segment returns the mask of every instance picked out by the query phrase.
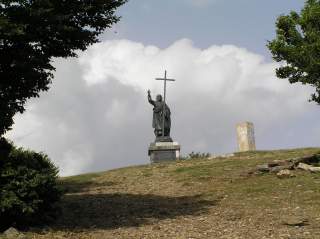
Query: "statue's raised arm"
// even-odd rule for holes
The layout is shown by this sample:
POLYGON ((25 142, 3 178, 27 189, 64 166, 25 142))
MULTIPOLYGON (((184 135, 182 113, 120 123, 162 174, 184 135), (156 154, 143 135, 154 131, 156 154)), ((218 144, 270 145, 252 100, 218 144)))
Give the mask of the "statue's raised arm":
POLYGON ((149 89, 148 92, 148 100, 150 104, 155 105, 155 103, 152 99, 151 95, 151 91, 149 89))

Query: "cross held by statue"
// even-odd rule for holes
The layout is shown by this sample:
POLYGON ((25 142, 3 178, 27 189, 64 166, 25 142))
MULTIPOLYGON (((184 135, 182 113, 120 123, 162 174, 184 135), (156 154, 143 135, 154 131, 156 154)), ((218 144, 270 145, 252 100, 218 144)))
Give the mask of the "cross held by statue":
MULTIPOLYGON (((163 97, 164 95, 163 99, 164 97, 163 101, 164 101, 163 107, 163 111, 164 113, 166 101, 166 85, 167 81, 175 81, 175 79, 168 79, 167 76, 167 71, 165 70, 164 78, 156 78, 156 80, 164 81, 164 92, 163 97)), ((164 136, 164 130, 165 114, 163 113, 163 125, 162 136, 164 136)))

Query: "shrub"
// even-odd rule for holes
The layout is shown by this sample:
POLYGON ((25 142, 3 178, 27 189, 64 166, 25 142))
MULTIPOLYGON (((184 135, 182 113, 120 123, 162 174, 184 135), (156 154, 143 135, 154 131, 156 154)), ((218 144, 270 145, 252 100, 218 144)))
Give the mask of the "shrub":
POLYGON ((56 202, 59 201, 61 194, 57 181, 58 177, 58 169, 49 159, 46 155, 16 147, 1 137, 0 142, 0 222, 1 220, 0 229, 5 229, 10 226, 25 227, 34 224, 38 224, 46 221, 54 216, 56 211, 56 202))
POLYGON ((206 153, 194 152, 192 150, 192 152, 187 155, 187 156, 179 158, 182 160, 195 159, 201 159, 208 158, 212 155, 210 153, 206 153))
POLYGON ((188 158, 194 159, 199 158, 199 159, 206 158, 210 157, 212 155, 209 153, 205 153, 195 152, 191 152, 188 156, 188 158))

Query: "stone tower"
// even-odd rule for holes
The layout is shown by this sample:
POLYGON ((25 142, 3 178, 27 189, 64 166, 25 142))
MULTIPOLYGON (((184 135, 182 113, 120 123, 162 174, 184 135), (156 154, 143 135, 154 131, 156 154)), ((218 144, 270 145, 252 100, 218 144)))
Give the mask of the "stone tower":
POLYGON ((254 127, 253 123, 249 122, 243 122, 245 123, 241 123, 237 124, 237 133, 238 147, 240 152, 251 151, 252 151, 256 150, 255 141, 254 131, 254 127))

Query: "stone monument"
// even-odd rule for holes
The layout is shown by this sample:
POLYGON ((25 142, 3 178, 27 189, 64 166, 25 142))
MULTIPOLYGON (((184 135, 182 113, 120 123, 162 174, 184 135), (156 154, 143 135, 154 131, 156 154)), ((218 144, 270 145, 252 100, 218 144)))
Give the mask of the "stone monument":
POLYGON ((243 122, 245 123, 241 123, 237 124, 237 135, 239 151, 242 152, 251 151, 255 151, 256 149, 254 131, 254 127, 253 123, 249 122, 243 122))
POLYGON ((161 95, 157 95, 155 100, 152 99, 150 90, 148 90, 148 100, 151 105, 153 105, 153 115, 152 126, 154 129, 155 138, 155 142, 151 143, 148 150, 148 154, 150 158, 151 163, 154 163, 179 159, 180 155, 180 146, 177 142, 173 142, 172 138, 170 137, 171 123, 171 113, 170 109, 166 103, 166 85, 167 81, 175 81, 175 80, 167 78, 167 73, 165 70, 165 74, 164 78, 157 78, 156 80, 164 81, 164 90, 163 99, 161 95))

